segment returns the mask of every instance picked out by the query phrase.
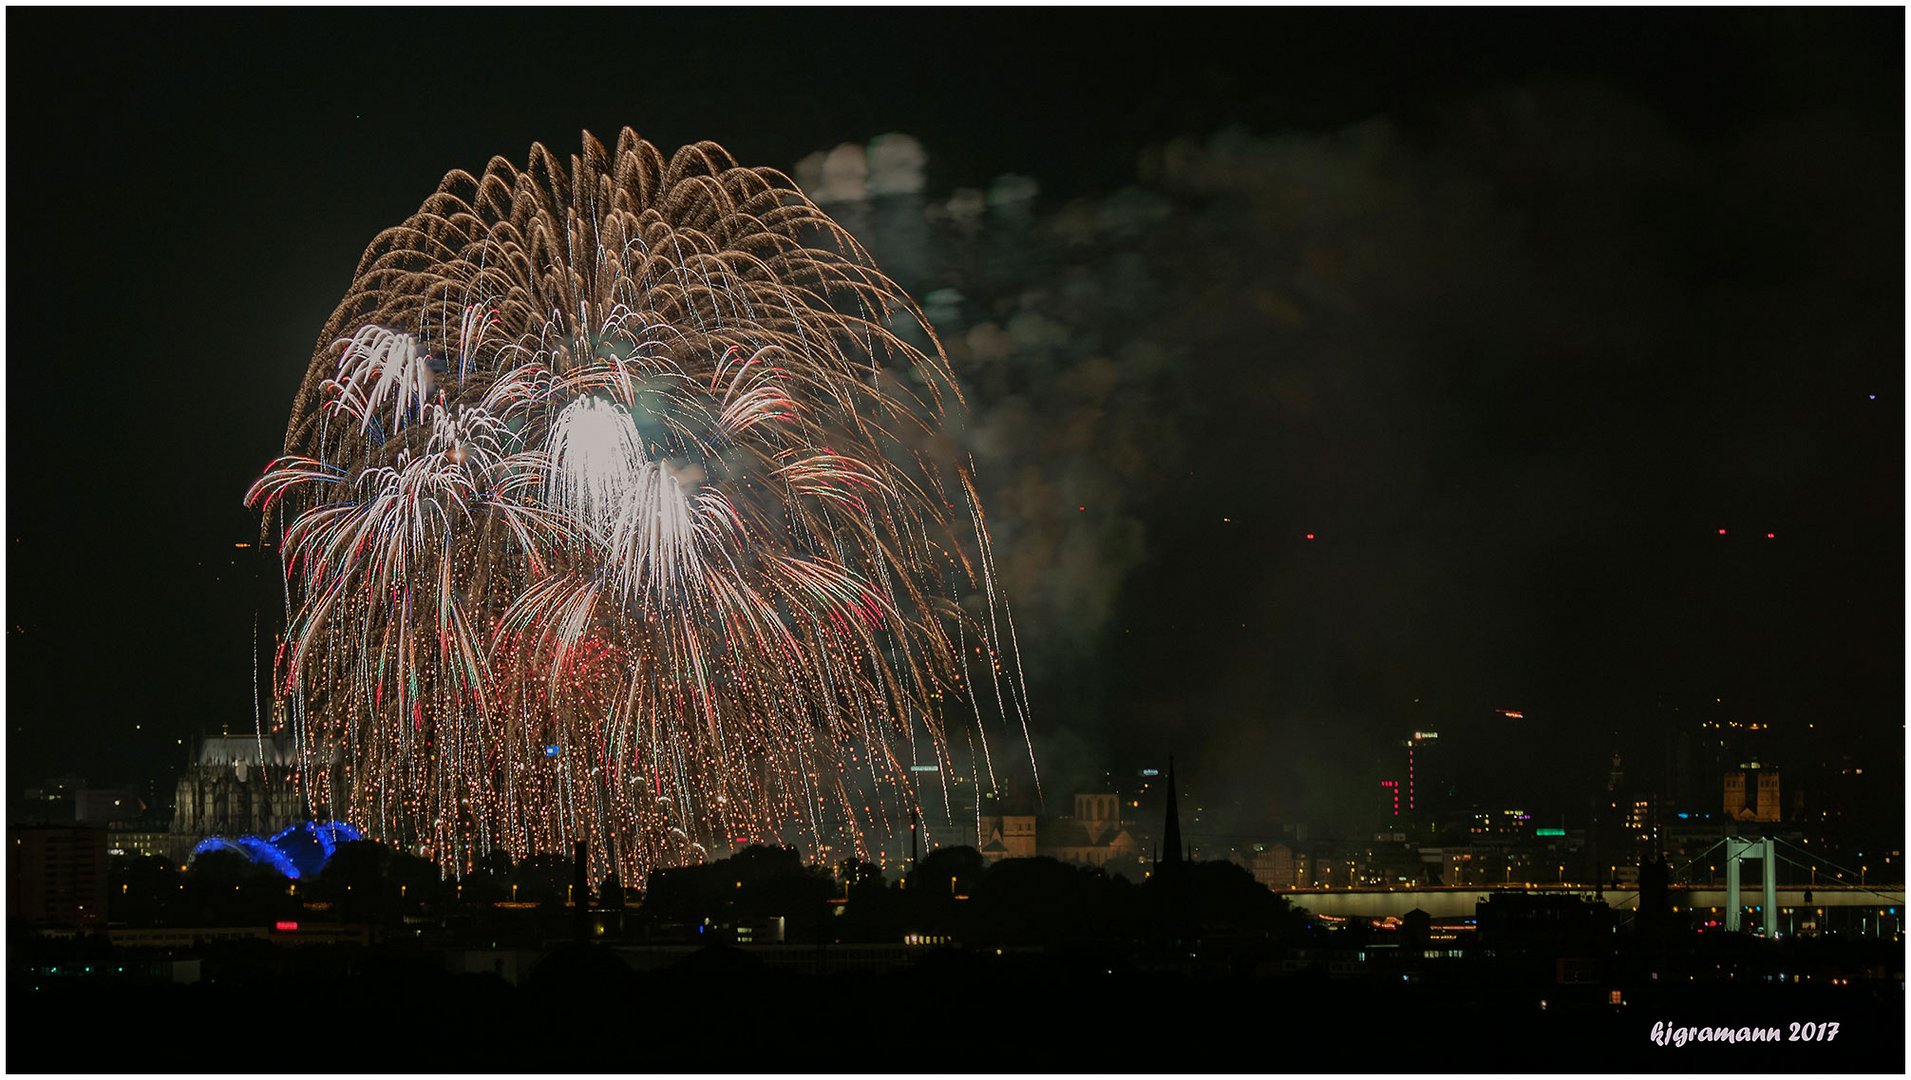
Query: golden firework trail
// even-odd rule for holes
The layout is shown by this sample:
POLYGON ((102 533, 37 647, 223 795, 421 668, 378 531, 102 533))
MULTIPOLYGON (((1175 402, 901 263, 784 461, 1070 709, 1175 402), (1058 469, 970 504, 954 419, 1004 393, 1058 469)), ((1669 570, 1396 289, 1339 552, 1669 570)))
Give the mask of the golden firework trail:
POLYGON ((1028 746, 1026 693, 968 459, 944 430, 960 420, 962 401, 933 328, 856 241, 776 171, 740 167, 717 145, 700 142, 669 157, 625 128, 611 152, 588 134, 567 164, 535 144, 524 169, 495 157, 480 176, 454 171, 412 217, 375 237, 324 331, 294 404, 284 449, 246 496, 279 538, 289 610, 274 674, 278 710, 301 746, 301 775, 315 813, 343 818, 459 872, 496 847, 518 858, 589 842, 598 867, 639 883, 649 867, 698 859, 718 844, 789 843, 868 857, 925 797, 923 762, 949 777, 952 724, 982 749, 992 726, 1028 746))

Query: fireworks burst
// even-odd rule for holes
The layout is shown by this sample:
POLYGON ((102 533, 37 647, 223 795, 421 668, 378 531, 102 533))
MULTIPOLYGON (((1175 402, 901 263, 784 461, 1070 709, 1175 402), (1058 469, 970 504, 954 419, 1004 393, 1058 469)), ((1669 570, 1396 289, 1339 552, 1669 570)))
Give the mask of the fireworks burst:
POLYGON ((626 128, 611 153, 589 135, 567 166, 536 145, 524 170, 496 157, 479 177, 453 171, 413 217, 374 239, 325 331, 294 405, 285 448, 246 497, 279 532, 289 611, 275 679, 280 715, 297 736, 310 804, 459 871, 496 846, 518 858, 588 840, 598 864, 630 881, 720 843, 783 842, 869 855, 923 797, 910 766, 932 763, 951 776, 951 726, 962 724, 992 777, 986 730, 1003 725, 1027 749, 1026 694, 968 461, 941 432, 961 401, 931 326, 857 243, 777 172, 739 167, 714 143, 684 147, 668 160, 626 128))

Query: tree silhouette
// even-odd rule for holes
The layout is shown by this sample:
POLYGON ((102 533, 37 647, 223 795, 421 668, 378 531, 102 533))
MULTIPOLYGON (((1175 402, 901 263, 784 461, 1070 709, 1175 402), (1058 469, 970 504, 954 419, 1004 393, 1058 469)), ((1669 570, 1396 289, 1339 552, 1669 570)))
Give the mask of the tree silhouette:
POLYGON ((844 895, 853 900, 866 897, 874 890, 882 890, 887 884, 882 868, 876 864, 852 857, 839 864, 837 878, 843 885, 844 895))
POLYGON ((392 856, 391 849, 376 841, 362 840, 339 845, 317 881, 324 896, 333 902, 341 919, 350 922, 383 922, 393 914, 397 888, 388 881, 387 872, 392 856))
POLYGON ((913 877, 912 888, 951 894, 971 895, 975 892, 986 868, 979 852, 973 846, 939 847, 920 860, 913 877))
POLYGON ((514 867, 511 874, 511 883, 517 887, 515 898, 521 902, 533 902, 559 908, 572 901, 574 861, 570 855, 546 852, 530 855, 514 867))
POLYGON ((726 859, 704 865, 653 870, 646 884, 644 919, 651 924, 701 924, 706 918, 720 923, 782 915, 791 921, 785 926, 800 927, 809 921, 802 916, 820 909, 837 888, 827 871, 803 864, 800 852, 790 849, 753 845, 726 859))
POLYGON ((388 884, 399 891, 400 907, 408 911, 414 911, 441 901, 450 892, 441 869, 430 860, 401 851, 393 850, 385 871, 388 884))
POLYGON ((1047 857, 1005 859, 988 868, 977 886, 967 933, 984 942, 1008 945, 1058 945, 1105 940, 1129 933, 1133 919, 1132 891, 1125 881, 1110 878, 1100 869, 1072 866, 1047 857))
POLYGON ((158 856, 114 858, 111 865, 108 915, 110 920, 136 926, 162 925, 178 902, 180 876, 170 861, 158 856))
POLYGON ((617 875, 614 871, 606 877, 598 886, 599 906, 615 910, 621 910, 625 903, 625 891, 617 875))
POLYGON ((462 879, 462 896, 466 903, 488 904, 510 899, 510 887, 514 882, 514 865, 508 853, 499 848, 480 858, 471 872, 462 879))
POLYGON ((180 891, 184 902, 176 911, 176 916, 185 918, 191 926, 233 926, 271 922, 288 913, 295 903, 287 893, 288 881, 272 868, 257 865, 236 852, 220 850, 202 853, 191 860, 180 891))

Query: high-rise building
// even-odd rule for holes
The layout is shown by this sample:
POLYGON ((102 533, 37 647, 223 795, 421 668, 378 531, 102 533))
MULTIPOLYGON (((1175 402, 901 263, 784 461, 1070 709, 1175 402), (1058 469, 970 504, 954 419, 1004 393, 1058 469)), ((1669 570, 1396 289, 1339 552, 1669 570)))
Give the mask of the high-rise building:
POLYGON ((1721 737, 1706 722, 1668 730, 1665 737, 1665 777, 1663 806, 1671 811, 1702 811, 1710 808, 1713 786, 1721 772, 1721 737))
POLYGON ((1653 796, 1646 794, 1634 794, 1622 804, 1624 812, 1623 819, 1628 838, 1636 845, 1651 851, 1655 848, 1659 829, 1653 796))
POLYGON ((1398 818, 1401 814, 1403 804, 1401 782, 1396 779, 1383 779, 1379 783, 1378 809, 1382 817, 1398 818))
POLYGON ((103 828, 82 824, 16 827, 8 830, 8 914, 31 923, 76 927, 96 925, 105 921, 108 887, 107 834, 103 828))
POLYGON ((1438 731, 1417 731, 1404 744, 1406 751, 1405 804, 1409 813, 1431 808, 1436 799, 1439 786, 1436 771, 1438 731))

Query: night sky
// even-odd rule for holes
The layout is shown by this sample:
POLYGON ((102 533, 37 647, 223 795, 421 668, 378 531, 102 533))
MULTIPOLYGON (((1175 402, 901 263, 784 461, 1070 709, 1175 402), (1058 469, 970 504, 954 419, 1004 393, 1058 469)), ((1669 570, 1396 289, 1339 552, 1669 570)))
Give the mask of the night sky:
POLYGON ((234 544, 258 535, 240 497, 275 453, 316 337, 371 236, 412 212, 446 172, 630 127, 667 150, 700 138, 795 176, 808 155, 894 132, 914 137, 928 156, 921 192, 898 204, 839 213, 912 293, 957 288, 971 307, 930 305, 974 409, 970 432, 1034 693, 1037 751, 1056 791, 1177 756, 1192 785, 1240 804, 1243 820, 1304 819, 1363 805, 1374 761, 1415 727, 1448 731, 1476 792, 1546 800, 1603 776, 1612 752, 1652 761, 1665 729, 1707 714, 1786 725, 1812 717, 1815 737, 1902 776, 1904 536, 1903 11, 754 11, 8 11, 9 29, 6 622, 9 787, 68 771, 101 783, 169 779, 194 734, 252 725, 252 612, 279 613, 234 544), (965 190, 1008 192, 959 251, 920 223, 965 190))

